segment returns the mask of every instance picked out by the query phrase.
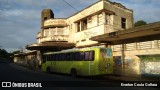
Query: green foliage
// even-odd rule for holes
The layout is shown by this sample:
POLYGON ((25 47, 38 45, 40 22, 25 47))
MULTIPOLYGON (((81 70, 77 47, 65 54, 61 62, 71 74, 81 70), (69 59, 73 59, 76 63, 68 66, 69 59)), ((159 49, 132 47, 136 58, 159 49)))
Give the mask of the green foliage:
POLYGON ((5 49, 1 49, 0 47, 0 58, 8 58, 9 57, 8 53, 5 49))
POLYGON ((134 26, 136 27, 139 26, 146 25, 148 23, 142 20, 139 21, 135 22, 134 26))
POLYGON ((141 60, 142 61, 160 61, 160 55, 139 55, 139 57, 141 60))
POLYGON ((6 59, 11 60, 13 55, 13 53, 9 53, 4 49, 0 48, 0 59, 6 59))

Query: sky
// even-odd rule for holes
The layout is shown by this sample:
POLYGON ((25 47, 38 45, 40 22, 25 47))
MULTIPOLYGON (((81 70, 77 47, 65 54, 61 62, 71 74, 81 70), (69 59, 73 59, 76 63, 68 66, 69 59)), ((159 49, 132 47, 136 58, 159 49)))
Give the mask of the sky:
MULTIPOLYGON (((77 11, 67 4, 62 0, 0 0, 0 48, 6 49, 8 52, 12 52, 19 49, 25 48, 26 45, 36 43, 36 38, 37 34, 40 30, 40 23, 41 11, 46 8, 49 8, 53 10, 56 19, 57 18, 66 18, 72 15, 77 12, 77 11)), ((109 0, 111 1, 120 3, 128 8, 133 10, 134 12, 134 21, 143 20, 149 23, 160 21, 160 0, 109 0)), ((66 1, 79 11, 92 4, 98 1, 99 0, 64 0, 66 1)))

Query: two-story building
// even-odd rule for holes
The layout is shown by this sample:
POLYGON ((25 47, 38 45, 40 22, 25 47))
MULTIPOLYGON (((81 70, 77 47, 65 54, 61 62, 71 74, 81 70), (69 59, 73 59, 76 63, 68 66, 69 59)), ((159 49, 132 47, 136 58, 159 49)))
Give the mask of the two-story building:
POLYGON ((54 48, 51 50, 57 50, 71 48, 77 47, 78 48, 82 47, 99 45, 103 45, 103 43, 99 43, 95 41, 90 40, 91 37, 120 30, 125 30, 125 29, 133 27, 133 11, 127 8, 119 3, 113 2, 111 2, 107 0, 101 0, 82 10, 67 18, 54 18, 54 14, 51 9, 45 9, 42 11, 41 18, 41 31, 38 33, 37 38, 37 42, 36 44, 28 45, 27 48, 33 50, 31 49, 38 50, 43 50, 47 51, 49 47, 54 48))
MULTIPOLYGON (((99 42, 91 40, 91 38, 100 35, 102 35, 113 32, 127 30, 134 30, 134 23, 133 12, 132 10, 127 8, 121 4, 120 3, 112 2, 108 0, 99 0, 99 1, 89 6, 82 10, 67 18, 54 18, 54 14, 52 10, 50 9, 46 9, 42 10, 41 17, 41 29, 39 33, 38 31, 37 38, 37 43, 29 45, 26 46, 27 49, 32 50, 37 50, 37 56, 39 56, 39 61, 42 61, 41 56, 44 52, 61 50, 73 48, 78 48, 96 46, 108 46, 107 43, 99 42)), ((160 54, 160 42, 157 38, 157 40, 145 42, 135 42, 123 45, 113 45, 110 47, 114 50, 113 56, 114 54, 116 60, 118 58, 117 57, 125 56, 130 59, 126 59, 127 60, 132 60, 132 57, 138 59, 137 55, 156 55, 160 54), (126 51, 124 52, 122 54, 122 51, 126 51)), ((124 59, 126 58, 125 57, 122 58, 124 59)), ((148 27, 150 27, 149 24, 148 27)), ((148 56, 151 57, 153 56, 148 56)))
MULTIPOLYGON (((26 46, 27 49, 32 50, 37 50, 37 56, 41 56, 44 52, 50 51, 54 51, 72 48, 80 48, 90 46, 102 46, 106 44, 104 43, 99 43, 95 41, 90 40, 91 37, 108 33, 121 30, 125 30, 125 29, 133 27, 133 11, 129 9, 126 8, 126 7, 119 3, 113 2, 111 2, 107 0, 101 0, 89 6, 82 10, 67 18, 54 18, 54 14, 52 10, 50 9, 46 9, 42 10, 41 17, 41 29, 39 33, 38 31, 37 38, 37 43, 29 45, 26 46)), ((41 58, 42 57, 38 57, 40 62, 41 58)))

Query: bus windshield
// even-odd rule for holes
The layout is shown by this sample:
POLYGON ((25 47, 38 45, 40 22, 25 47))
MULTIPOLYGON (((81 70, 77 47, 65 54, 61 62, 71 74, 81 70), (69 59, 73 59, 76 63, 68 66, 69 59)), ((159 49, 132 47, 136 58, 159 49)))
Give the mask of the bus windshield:
POLYGON ((102 57, 105 58, 111 58, 112 56, 112 50, 109 48, 101 48, 100 51, 102 57))

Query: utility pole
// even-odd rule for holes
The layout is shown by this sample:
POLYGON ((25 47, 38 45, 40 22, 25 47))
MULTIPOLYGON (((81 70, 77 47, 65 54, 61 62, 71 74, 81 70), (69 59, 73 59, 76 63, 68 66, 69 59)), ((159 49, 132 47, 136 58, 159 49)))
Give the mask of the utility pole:
POLYGON ((121 73, 121 74, 125 74, 123 72, 125 68, 125 44, 122 44, 122 51, 121 49, 122 55, 121 60, 122 66, 121 70, 122 68, 121 73))

